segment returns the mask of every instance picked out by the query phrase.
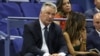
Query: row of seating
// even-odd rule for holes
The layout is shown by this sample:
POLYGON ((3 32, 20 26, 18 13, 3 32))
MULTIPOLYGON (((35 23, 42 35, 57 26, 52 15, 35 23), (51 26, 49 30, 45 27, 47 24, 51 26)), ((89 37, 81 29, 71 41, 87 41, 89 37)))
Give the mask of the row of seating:
MULTIPOLYGON (((16 38, 13 36, 10 38, 10 43, 9 46, 5 45, 5 42, 6 42, 6 38, 9 38, 7 37, 9 35, 4 33, 4 32, 0 31, 0 56, 5 56, 6 54, 5 52, 6 50, 5 50, 5 47, 6 47, 6 49, 9 48, 9 54, 10 54, 10 56, 17 56, 17 53, 19 51, 20 48, 16 50, 15 48, 14 45, 18 45, 16 43, 18 40, 16 41, 16 39, 18 39, 22 41, 21 39, 23 38, 16 38), (15 42, 16 41, 16 42, 15 42)), ((20 43, 22 45, 21 42, 20 43)), ((18 46, 15 46, 18 47, 18 46)), ((20 45, 19 46, 20 46, 20 45)))
MULTIPOLYGON (((7 29, 6 31, 7 27, 7 23, 5 22, 6 23, 2 22, 2 21, 6 19, 8 16, 19 17, 38 17, 40 12, 40 9, 43 3, 16 3, 12 2, 14 3, 0 3, 0 11, 1 9, 0 14, 0 21, 1 19, 0 26, 3 26, 1 27, 0 28, 0 30, 6 33, 7 33, 7 29), (4 28, 5 28, 5 29, 4 30, 4 28)), ((78 5, 77 4, 73 4, 72 7, 73 11, 82 12, 82 8, 78 5)), ((15 35, 15 34, 18 35, 18 31, 16 31, 16 29, 11 29, 11 31, 12 33, 10 34, 15 35), (14 33, 14 31, 15 31, 15 32, 14 33)), ((17 29, 17 30, 18 30, 19 29, 17 29)))
POLYGON ((56 2, 56 0, 0 0, 0 2, 28 2, 35 3, 44 2, 48 1, 47 2, 49 1, 52 2, 56 2))
MULTIPOLYGON (((9 16, 19 16, 32 17, 38 17, 39 15, 40 9, 43 3, 0 3, 0 11, 1 9, 0 14, 0 18, 5 18, 9 16)), ((83 12, 82 7, 81 7, 77 4, 72 4, 72 10, 75 11, 79 12, 83 12)))
POLYGON ((35 0, 0 0, 0 2, 35 2, 35 0))
MULTIPOLYGON (((1 51, 0 51, 0 56, 4 56, 4 54, 8 53, 7 50, 6 53, 5 52, 4 50, 5 50, 5 48, 8 49, 9 53, 10 53, 10 56, 17 56, 17 53, 19 53, 21 51, 22 43, 23 43, 23 38, 22 38, 22 34, 19 34, 24 31, 19 32, 18 33, 20 36, 12 35, 10 30, 13 28, 13 29, 19 28, 19 29, 22 28, 23 29, 24 24, 31 22, 32 20, 37 20, 37 18, 35 19, 33 17, 31 18, 31 17, 8 17, 8 19, 7 20, 5 20, 5 22, 3 22, 1 21, 2 23, 6 23, 7 24, 7 27, 6 28, 7 28, 7 34, 2 31, 0 31, 0 44, 1 46, 0 46, 0 49, 1 51), (10 46, 10 48, 5 47, 5 44, 7 47, 8 45, 10 46), (10 37, 10 42, 9 41, 8 37, 10 37), (10 45, 8 43, 10 43, 10 45), (9 19, 9 18, 11 18, 9 19), (26 19, 25 18, 26 18, 26 19), (30 19, 31 19, 31 20, 30 19), (30 20, 30 21, 29 20, 30 20), (12 49, 11 49, 12 48, 12 49)), ((16 33, 17 30, 16 31, 13 31, 13 33, 16 33)), ((20 30, 19 30, 20 31, 20 30)))
MULTIPOLYGON (((7 16, 20 17, 38 17, 40 12, 40 9, 42 5, 42 3, 0 3, 0 11, 1 9, 0 14, 0 31, 2 31, 7 34, 9 34, 7 32, 8 30, 8 20, 5 19, 9 17, 7 16)), ((23 31, 23 27, 21 30, 21 28, 17 28, 17 26, 16 27, 12 25, 18 25, 19 26, 20 25, 24 25, 20 23, 25 23, 30 22, 28 20, 24 20, 23 22, 18 20, 17 22, 16 20, 16 22, 12 20, 13 21, 10 21, 11 26, 10 24, 9 27, 10 25, 11 29, 9 29, 10 34, 13 35, 20 35, 21 36, 23 31)), ((22 38, 18 38, 11 40, 10 46, 12 47, 9 47, 14 49, 10 49, 10 52, 11 56, 15 56, 17 52, 18 53, 21 49, 21 45, 23 40, 22 38)), ((73 11, 82 12, 82 8, 78 5, 76 4, 72 4, 72 9, 73 11)), ((3 43, 2 46, 0 45, 3 50, 0 49, 1 51, 0 52, 0 56, 5 56, 3 55, 5 54, 2 55, 2 50, 3 52, 4 53, 4 39, 2 43, 1 39, 0 42, 1 40, 0 44, 3 43)))
MULTIPOLYGON (((81 6, 83 11, 86 11, 87 9, 94 8, 95 7, 94 2, 94 0, 70 0, 71 3, 74 4, 72 3, 79 4, 81 6)), ((50 1, 56 3, 57 0, 0 0, 0 2, 8 2, 6 3, 11 2, 18 2, 19 3, 24 2, 35 3, 39 3, 47 1, 50 1)))
POLYGON ((0 17, 1 15, 0 19, 3 18, 7 18, 9 16, 22 16, 22 14, 19 6, 17 5, 19 4, 13 3, 0 3, 0 11, 1 9, 0 13, 0 17))
MULTIPOLYGON (((18 34, 20 34, 20 36, 12 36, 11 32, 10 32, 10 29, 14 28, 15 29, 15 28, 23 28, 23 26, 26 23, 31 22, 26 20, 31 20, 32 21, 32 20, 36 20, 37 18, 36 19, 35 18, 30 18, 30 17, 28 17, 25 19, 25 17, 9 17, 11 19, 7 20, 9 23, 7 23, 8 24, 8 27, 7 27, 8 29, 7 29, 9 31, 8 35, 11 34, 10 36, 10 40, 11 42, 10 42, 10 48, 12 48, 12 49, 10 49, 10 55, 13 56, 17 55, 17 53, 21 51, 21 48, 22 48, 23 38, 21 37, 22 33, 21 34, 18 32, 18 34), (9 28, 8 27, 9 27, 9 28)), ((0 36, 0 39, 1 39, 0 41, 0 50, 2 50, 0 51, 0 56, 4 56, 5 53, 4 53, 4 41, 7 41, 5 40, 6 38, 3 38, 2 36, 5 36, 6 37, 7 36, 7 34, 3 34, 2 32, 0 32, 0 35, 2 35, 2 36, 0 36), (2 39, 4 39, 2 40, 2 39), (3 53, 2 52, 3 51, 3 53), (1 48, 2 48, 2 49, 1 48)), ((92 22, 92 19, 88 19, 88 20, 86 20, 87 22, 92 22)), ((15 31, 12 32, 15 33, 15 31)), ((58 20, 60 20, 59 18, 58 20)), ((21 31, 22 32, 23 30, 21 31)), ((20 31, 20 30, 19 30, 20 31)))
POLYGON ((0 11, 1 9, 0 14, 0 18, 5 18, 9 16, 22 16, 31 17, 35 17, 39 15, 37 14, 39 14, 42 3, 37 4, 36 2, 36 4, 32 3, 23 3, 19 4, 13 3, 0 3, 0 11))

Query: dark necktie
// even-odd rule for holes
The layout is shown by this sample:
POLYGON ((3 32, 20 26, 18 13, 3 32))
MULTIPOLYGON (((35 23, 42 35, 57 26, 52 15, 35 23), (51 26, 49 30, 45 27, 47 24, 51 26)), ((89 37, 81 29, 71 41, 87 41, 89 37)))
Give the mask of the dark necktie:
POLYGON ((44 29, 44 35, 46 43, 47 42, 48 34, 48 29, 46 25, 44 29))

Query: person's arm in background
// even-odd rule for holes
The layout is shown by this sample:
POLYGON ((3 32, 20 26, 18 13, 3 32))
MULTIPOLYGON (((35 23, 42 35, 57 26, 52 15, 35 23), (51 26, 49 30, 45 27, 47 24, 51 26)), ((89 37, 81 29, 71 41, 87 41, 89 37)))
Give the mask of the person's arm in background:
POLYGON ((73 56, 76 56, 74 49, 71 43, 70 38, 67 32, 64 32, 63 34, 65 38, 67 46, 68 46, 69 53, 73 56))
POLYGON ((86 51, 86 40, 87 38, 86 33, 86 29, 82 29, 84 30, 81 32, 81 44, 80 51, 86 51))

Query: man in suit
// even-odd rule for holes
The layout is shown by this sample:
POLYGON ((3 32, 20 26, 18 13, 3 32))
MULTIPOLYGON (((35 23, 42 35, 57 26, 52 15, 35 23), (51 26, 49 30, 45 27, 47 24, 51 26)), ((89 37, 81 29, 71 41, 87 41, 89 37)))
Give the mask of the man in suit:
MULTIPOLYGON (((94 0, 94 2, 95 8, 90 9, 85 12, 86 18, 89 19, 93 19, 93 15, 96 13, 100 12, 100 0, 94 0)), ((87 33, 89 33, 94 29, 93 24, 93 22, 92 21, 88 21, 86 26, 87 28, 87 33)))
POLYGON ((23 41, 23 45, 21 53, 22 56, 58 56, 62 55, 60 56, 65 56, 67 52, 67 49, 65 41, 61 30, 60 26, 59 26, 54 23, 53 24, 53 19, 57 11, 56 5, 52 3, 51 3, 47 2, 49 3, 44 3, 41 9, 39 17, 39 20, 37 20, 34 22, 27 24, 24 26, 23 39, 24 39, 23 41), (46 32, 47 33, 48 33, 45 37, 45 25, 46 26, 48 27, 46 27, 48 32, 46 32), (47 36, 49 37, 46 38, 46 36, 47 36))
POLYGON ((94 2, 95 8, 90 9, 85 12, 85 14, 88 19, 92 19, 94 14, 98 12, 100 12, 100 0, 94 0, 94 2))
POLYGON ((87 50, 94 49, 95 48, 99 50, 100 52, 100 13, 96 13, 93 17, 93 24, 95 28, 88 36, 87 39, 87 50))

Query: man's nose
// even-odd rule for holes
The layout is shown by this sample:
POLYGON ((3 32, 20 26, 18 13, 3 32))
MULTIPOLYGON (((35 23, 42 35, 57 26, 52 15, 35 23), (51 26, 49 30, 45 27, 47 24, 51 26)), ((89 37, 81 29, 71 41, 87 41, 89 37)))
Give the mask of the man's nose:
POLYGON ((54 16, 51 14, 50 13, 49 18, 52 18, 54 16))

